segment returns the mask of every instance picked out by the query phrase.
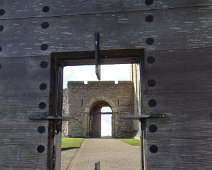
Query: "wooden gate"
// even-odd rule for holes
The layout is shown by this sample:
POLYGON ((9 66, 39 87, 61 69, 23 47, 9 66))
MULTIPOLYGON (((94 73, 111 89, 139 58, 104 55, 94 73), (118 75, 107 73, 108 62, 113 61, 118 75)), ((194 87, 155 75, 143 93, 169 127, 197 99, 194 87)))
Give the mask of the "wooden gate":
POLYGON ((45 116, 49 115, 49 105, 50 83, 50 63, 48 57, 24 57, 20 58, 0 58, 0 106, 0 113, 1 117, 0 122, 0 154, 1 152, 0 161, 0 170, 9 169, 42 169, 53 168, 54 164, 53 141, 54 135, 50 128, 49 129, 51 123, 47 120, 31 120, 34 118, 41 116, 45 117, 45 116))
POLYGON ((163 119, 155 119, 149 120, 146 128, 147 134, 146 139, 146 168, 150 170, 174 170, 181 169, 190 170, 211 169, 212 165, 211 161, 212 157, 211 149, 212 147, 212 135, 211 131, 212 127, 212 119, 211 115, 212 107, 211 103, 212 99, 211 91, 212 93, 212 81, 211 77, 212 73, 211 65, 212 65, 211 49, 198 49, 194 50, 177 50, 153 53, 148 52, 146 53, 145 62, 143 70, 143 81, 145 86, 143 89, 143 112, 165 113, 166 117, 163 119))
MULTIPOLYGON (((81 55, 85 56, 85 60, 94 60, 94 33, 99 31, 100 39, 100 50, 131 49, 146 49, 144 58, 142 86, 142 113, 154 112, 167 114, 165 119, 149 120, 146 129, 146 134, 144 144, 146 149, 145 158, 145 168, 149 170, 196 169, 211 169, 212 165, 212 129, 211 102, 212 82, 211 78, 212 50, 212 0, 206 0, 127 0, 90 1, 53 0, 49 1, 37 0, 33 1, 23 0, 16 0, 10 1, 0 0, 0 117, 0 169, 54 169, 55 152, 54 143, 59 136, 55 140, 55 126, 58 132, 54 115, 60 116, 60 106, 53 107, 60 97, 59 93, 55 87, 60 85, 60 80, 56 77, 60 74, 60 68, 51 74, 50 69, 50 60, 54 53, 60 53, 71 52, 74 56, 74 60, 83 59, 74 52, 78 51, 81 55), (84 51, 90 51, 89 55, 85 55, 84 51), (50 88, 50 83, 53 87, 53 92, 50 88), (52 100, 55 96, 59 97, 52 100), (39 119, 40 115, 44 117, 39 119)), ((126 58, 130 57, 127 63, 134 63, 130 58, 134 57, 123 51, 122 55, 126 58)), ((115 58, 118 64, 124 62, 119 57, 119 53, 115 52, 115 58)), ((107 55, 101 54, 104 60, 111 60, 107 55)))

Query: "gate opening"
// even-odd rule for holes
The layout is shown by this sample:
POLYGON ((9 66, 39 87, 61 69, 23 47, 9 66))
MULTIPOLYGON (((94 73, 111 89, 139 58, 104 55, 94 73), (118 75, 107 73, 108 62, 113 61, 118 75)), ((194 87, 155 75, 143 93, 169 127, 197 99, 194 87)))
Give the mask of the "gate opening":
POLYGON ((95 138, 108 137, 112 137, 112 127, 113 129, 112 120, 112 111, 108 103, 104 101, 98 101, 94 103, 91 109, 90 115, 89 130, 89 136, 95 138))
MULTIPOLYGON (((115 98, 118 95, 114 94, 114 97, 110 97, 106 96, 107 90, 104 97, 98 98, 90 102, 85 110, 77 111, 78 112, 73 111, 74 105, 71 105, 66 109, 63 108, 64 102, 67 99, 63 89, 65 85, 63 82, 66 78, 63 74, 64 69, 67 66, 71 66, 72 68, 76 66, 91 65, 95 63, 94 52, 82 52, 60 53, 52 53, 52 64, 51 87, 51 112, 58 116, 65 116, 70 118, 70 120, 64 123, 69 128, 64 128, 64 125, 61 132, 59 128, 60 124, 56 125, 58 129, 57 133, 54 138, 54 144, 55 148, 54 152, 56 156, 56 168, 62 165, 62 169, 68 168, 63 164, 61 164, 60 159, 60 149, 61 145, 58 140, 61 136, 70 137, 102 137, 107 136, 116 137, 124 134, 121 132, 132 134, 132 138, 136 134, 134 130, 130 130, 137 126, 132 122, 120 119, 119 115, 120 111, 124 108, 127 108, 127 113, 130 114, 138 113, 140 105, 141 100, 140 99, 140 65, 143 53, 143 50, 111 50, 107 51, 101 51, 101 55, 104 56, 101 60, 101 65, 116 64, 130 64, 130 70, 129 72, 130 76, 130 81, 133 83, 134 89, 133 93, 135 97, 128 99, 127 97, 115 98), (112 134, 104 134, 103 129, 104 123, 101 123, 105 116, 109 116, 111 127, 111 131, 106 126, 106 130, 110 131, 112 134), (109 114, 109 111, 105 112, 101 109, 105 107, 111 107, 111 111, 109 114), (83 113, 83 117, 84 118, 80 119, 75 115, 79 115, 83 113), (95 126, 100 126, 97 132, 95 132, 95 126), (74 133, 70 133, 70 129, 74 130, 74 133), (68 135, 61 134, 66 131, 68 135), (129 104, 128 102, 132 101, 135 103, 129 104), (117 109, 118 107, 123 108, 121 110, 117 109), (100 111, 100 117, 97 116, 100 111), (71 113, 75 113, 74 117, 71 113), (94 121, 99 122, 93 124, 94 121), (119 128, 120 125, 123 128, 119 128), (68 114, 64 113, 67 111, 68 114)), ((84 99, 80 99, 76 101, 82 106, 79 108, 83 108, 84 105, 89 102, 84 99)), ((81 85, 84 84, 90 85, 89 80, 84 80, 84 83, 80 82, 80 85, 75 87, 82 87, 81 85)), ((121 77, 124 73, 118 69, 110 74, 110 76, 117 72, 118 72, 121 77)), ((114 84, 118 85, 122 83, 120 83, 116 78, 114 84)), ((78 94, 71 92, 66 92, 72 96, 78 94)), ((85 91, 89 91, 89 88, 84 88, 85 91)), ((105 73, 103 69, 101 69, 103 75, 105 73)), ((88 73, 85 70, 83 73, 84 74, 88 73)), ((91 73, 95 76, 95 72, 91 73)), ((79 81, 79 77, 77 77, 77 81, 79 81)), ((55 125, 52 124, 53 129, 55 125)), ((69 77, 73 77, 73 73, 72 75, 69 77)), ((137 148, 136 151, 140 151, 137 148)), ((135 161, 139 163, 139 160, 135 161)), ((74 98, 77 99, 76 95, 74 98)), ((140 155, 138 152, 138 156, 140 155)))

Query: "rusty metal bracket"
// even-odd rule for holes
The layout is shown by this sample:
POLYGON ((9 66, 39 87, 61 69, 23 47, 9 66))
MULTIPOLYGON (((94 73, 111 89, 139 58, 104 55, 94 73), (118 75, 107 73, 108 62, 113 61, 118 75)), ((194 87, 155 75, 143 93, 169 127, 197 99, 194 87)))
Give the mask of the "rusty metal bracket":
POLYGON ((57 116, 43 115, 38 115, 40 116, 36 116, 30 117, 30 120, 45 120, 60 121, 68 121, 72 119, 71 117, 67 117, 57 116))
POLYGON ((150 119, 161 118, 165 118, 165 114, 151 113, 147 113, 149 114, 134 115, 130 115, 122 116, 119 118, 126 119, 130 119, 143 121, 142 120, 150 119))
POLYGON ((113 112, 90 112, 91 115, 98 115, 109 114, 110 115, 115 113, 113 112))
POLYGON ((100 53, 100 49, 99 44, 100 46, 99 39, 99 32, 96 32, 95 35, 95 68, 97 79, 100 80, 101 78, 101 60, 100 53))

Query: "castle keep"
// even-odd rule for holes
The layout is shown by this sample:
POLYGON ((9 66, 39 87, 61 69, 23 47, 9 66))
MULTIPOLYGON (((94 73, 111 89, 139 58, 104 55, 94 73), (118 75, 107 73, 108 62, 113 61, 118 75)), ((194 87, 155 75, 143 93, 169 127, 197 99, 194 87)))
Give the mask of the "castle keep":
POLYGON ((116 84, 112 81, 98 81, 88 82, 88 84, 84 84, 84 82, 70 81, 68 83, 68 87, 64 91, 64 100, 63 109, 64 115, 71 117, 72 118, 69 122, 64 122, 63 126, 63 134, 67 136, 74 137, 101 137, 101 113, 101 108, 107 106, 111 108, 112 112, 112 137, 133 137, 137 131, 135 123, 131 120, 124 120, 119 117, 122 115, 134 115, 134 96, 135 94, 133 82, 129 81, 121 81, 116 84))

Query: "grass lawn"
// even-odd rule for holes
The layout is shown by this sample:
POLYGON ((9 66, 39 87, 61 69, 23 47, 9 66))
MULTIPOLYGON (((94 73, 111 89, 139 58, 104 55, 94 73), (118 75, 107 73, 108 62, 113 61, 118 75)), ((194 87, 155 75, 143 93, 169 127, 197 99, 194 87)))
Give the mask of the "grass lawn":
POLYGON ((61 141, 62 139, 61 148, 64 149, 79 148, 80 148, 80 147, 84 140, 83 138, 70 138, 62 137, 61 141))
POLYGON ((140 140, 139 139, 129 138, 127 139, 118 139, 121 140, 123 142, 127 143, 133 146, 140 146, 140 140))

